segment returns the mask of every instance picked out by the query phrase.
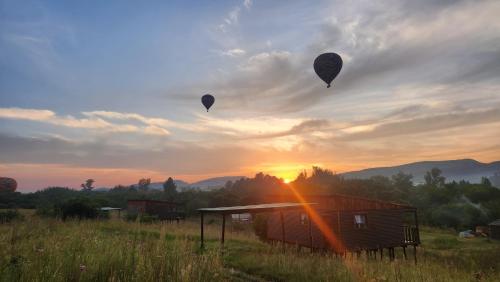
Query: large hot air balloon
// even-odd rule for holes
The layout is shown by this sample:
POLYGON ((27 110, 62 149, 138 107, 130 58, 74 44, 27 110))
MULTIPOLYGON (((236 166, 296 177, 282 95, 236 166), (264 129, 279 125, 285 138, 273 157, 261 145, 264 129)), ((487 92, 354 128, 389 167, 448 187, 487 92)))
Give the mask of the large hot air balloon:
POLYGON ((206 94, 202 96, 201 100, 203 105, 206 107, 208 113, 210 107, 214 104, 215 100, 214 96, 213 96, 209 94, 206 94))
POLYGON ((327 83, 327 88, 329 88, 331 83, 339 73, 342 67, 343 63, 342 58, 338 54, 334 53, 325 53, 320 55, 315 59, 314 64, 314 69, 316 73, 321 79, 327 83))
POLYGON ((17 187, 17 183, 15 179, 6 177, 0 177, 0 192, 2 192, 7 191, 12 192, 16 191, 17 187))

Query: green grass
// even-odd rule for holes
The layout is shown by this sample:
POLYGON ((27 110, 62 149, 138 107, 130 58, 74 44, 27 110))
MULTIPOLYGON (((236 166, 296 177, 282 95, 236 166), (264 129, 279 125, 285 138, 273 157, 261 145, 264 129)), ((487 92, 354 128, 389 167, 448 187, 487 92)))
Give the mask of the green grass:
MULTIPOLYGON (((396 253, 397 259, 393 262, 365 257, 341 259, 329 254, 311 253, 306 249, 299 250, 295 247, 272 246, 258 241, 248 228, 239 228, 234 231, 228 226, 225 246, 221 250, 219 242, 219 226, 217 220, 206 226, 206 247, 204 251, 199 250, 199 225, 197 220, 178 224, 146 224, 132 223, 115 220, 103 221, 70 221, 64 222, 27 215, 24 221, 0 225, 0 281, 258 281, 262 280, 275 281, 474 281, 480 278, 484 281, 500 281, 500 242, 489 242, 486 238, 458 239, 452 231, 426 228, 421 233, 423 244, 418 250, 418 266, 414 265, 413 260, 404 260, 400 250, 396 253)), ((407 254, 413 255, 410 249, 407 254)))

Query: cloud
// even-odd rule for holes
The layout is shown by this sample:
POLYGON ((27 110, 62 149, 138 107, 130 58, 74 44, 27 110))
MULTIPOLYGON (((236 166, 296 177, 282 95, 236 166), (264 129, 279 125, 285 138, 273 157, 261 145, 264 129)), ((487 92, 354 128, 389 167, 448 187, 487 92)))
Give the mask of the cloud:
POLYGON ((234 48, 236 49, 231 49, 224 51, 220 51, 220 54, 223 56, 235 57, 245 55, 246 53, 246 51, 242 49, 238 48, 234 48))
POLYGON ((164 128, 169 122, 163 119, 148 118, 135 114, 124 114, 113 112, 84 112, 83 114, 90 118, 76 118, 70 115, 64 116, 59 116, 55 113, 49 110, 26 109, 20 108, 0 108, 0 118, 20 120, 26 120, 51 124, 53 125, 71 128, 97 130, 105 132, 126 133, 140 133, 150 135, 159 135, 164 136, 169 134, 168 130, 164 128), (138 126, 131 124, 125 124, 113 123, 105 120, 101 117, 116 119, 135 119, 142 122, 148 126, 138 126))
POLYGON ((244 8, 250 9, 253 3, 252 0, 244 0, 243 3, 243 5, 246 7, 244 8))
MULTIPOLYGON (((288 42, 292 51, 280 50, 256 53, 249 58, 246 63, 225 71, 224 76, 216 77, 201 83, 200 87, 211 89, 223 95, 224 99, 222 107, 226 110, 237 106, 240 111, 266 115, 278 112, 285 114, 308 111, 328 100, 351 96, 355 99, 363 100, 365 104, 388 98, 392 90, 410 85, 431 88, 437 85, 450 89, 459 84, 466 85, 481 83, 499 84, 497 79, 500 74, 500 24, 496 19, 500 7, 500 3, 495 1, 450 1, 428 2, 424 14, 407 1, 397 2, 390 1, 371 3, 360 7, 341 1, 335 3, 329 18, 318 24, 311 40, 302 44, 303 48, 295 48, 296 42, 288 42), (318 54, 332 50, 340 53, 344 60, 344 68, 335 80, 333 88, 326 90, 322 81, 318 79, 312 70, 312 62, 318 54), (286 57, 278 54, 287 53, 286 57)), ((245 47, 246 52, 252 55, 252 48, 245 47)), ((281 40, 279 36, 273 42, 281 40)))
POLYGON ((370 127, 365 130, 355 131, 345 130, 349 133, 353 133, 342 137, 341 140, 363 140, 379 138, 388 138, 401 135, 422 134, 426 134, 430 132, 441 130, 448 130, 459 127, 464 128, 468 126, 482 124, 495 123, 500 122, 500 107, 486 110, 466 111, 453 112, 431 116, 404 120, 395 122, 390 122, 377 124, 370 127))

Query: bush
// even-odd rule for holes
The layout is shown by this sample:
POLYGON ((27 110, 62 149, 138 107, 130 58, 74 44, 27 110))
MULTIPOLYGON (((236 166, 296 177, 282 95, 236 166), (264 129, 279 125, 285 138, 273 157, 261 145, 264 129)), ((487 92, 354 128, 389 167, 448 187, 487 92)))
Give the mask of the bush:
POLYGON ((128 221, 136 221, 138 217, 138 214, 136 213, 127 213, 125 219, 128 221))
POLYGON ((0 223, 6 223, 10 222, 14 220, 21 220, 25 217, 16 210, 6 210, 4 211, 0 211, 0 223))
POLYGON ((126 217, 125 217, 127 221, 137 221, 137 220, 141 223, 151 223, 159 221, 159 217, 155 215, 151 215, 144 213, 141 214, 137 213, 127 213, 126 217))
POLYGON ((253 222, 253 227, 256 235, 257 235, 260 240, 265 241, 267 240, 267 227, 268 215, 266 214, 257 214, 254 219, 253 222))
POLYGON ((456 247, 459 243, 459 241, 454 237, 450 238, 440 237, 439 238, 435 238, 432 242, 434 245, 436 249, 452 249, 456 247))
POLYGON ((42 205, 36 207, 36 212, 34 213, 38 216, 45 217, 57 217, 61 215, 60 207, 57 207, 53 205, 42 205))
POLYGON ((88 219, 93 219, 98 217, 98 213, 96 205, 90 201, 86 199, 73 199, 64 203, 61 207, 62 219, 64 220, 69 217, 69 218, 88 219))
POLYGON ((154 215, 145 214, 141 214, 139 220, 142 223, 151 223, 155 222, 159 220, 158 216, 154 215))

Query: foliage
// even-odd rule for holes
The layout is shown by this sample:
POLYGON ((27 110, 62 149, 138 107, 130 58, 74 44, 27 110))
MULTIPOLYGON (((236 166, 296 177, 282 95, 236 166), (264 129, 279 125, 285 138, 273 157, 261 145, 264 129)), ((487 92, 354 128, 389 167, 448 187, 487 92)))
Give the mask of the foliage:
POLYGON ((177 189, 176 185, 174 181, 170 176, 163 184, 163 187, 166 199, 172 201, 174 200, 177 193, 177 189))
POLYGON ((94 179, 87 179, 84 184, 83 182, 81 185, 82 189, 82 190, 86 191, 90 191, 95 188, 92 186, 95 181, 94 179))
POLYGON ((60 207, 62 219, 64 220, 68 218, 89 219, 98 218, 98 213, 96 205, 91 201, 87 199, 83 198, 76 198, 78 199, 73 199, 66 202, 60 207))
POLYGON ((445 177, 441 176, 442 172, 439 168, 433 168, 429 171, 427 171, 424 177, 425 183, 428 186, 436 188, 440 188, 444 186, 445 182, 445 177))
POLYGON ((0 223, 7 223, 11 222, 15 220, 21 220, 25 217, 16 210, 0 210, 0 223))
POLYGON ((305 172, 300 173, 298 177, 288 185, 279 178, 261 173, 256 174, 254 178, 246 178, 227 183, 219 189, 208 190, 190 189, 173 192, 174 181, 169 179, 164 183, 168 190, 161 191, 145 188, 151 180, 145 179, 140 181, 143 185, 138 188, 119 185, 106 192, 72 190, 67 188, 53 187, 32 193, 21 194, 17 192, 0 194, 0 208, 37 208, 38 215, 61 216, 60 207, 69 200, 83 196, 96 207, 108 206, 126 208, 128 200, 134 199, 169 200, 183 204, 186 215, 195 215, 198 208, 209 207, 254 204, 268 202, 275 196, 290 193, 290 186, 303 195, 327 195, 336 193, 415 205, 419 211, 419 218, 422 223, 434 226, 451 227, 458 229, 470 229, 500 218, 500 190, 484 180, 479 184, 472 184, 465 181, 447 183, 439 171, 434 169, 427 173, 429 180, 424 184, 413 185, 412 175, 399 172, 391 177, 377 176, 366 179, 347 179, 329 170, 314 167, 310 176, 305 172))
POLYGON ((254 216, 252 224, 253 226, 254 231, 256 235, 260 240, 265 241, 267 237, 267 221, 268 215, 264 214, 258 214, 254 216))
POLYGON ((19 223, 0 225, 0 281, 194 281, 406 281, 500 281, 500 264, 498 258, 500 243, 481 238, 471 239, 457 239, 455 234, 447 230, 424 228, 421 233, 423 244, 418 250, 418 263, 415 267, 409 250, 410 260, 404 260, 401 249, 396 249, 396 261, 390 263, 386 256, 383 261, 372 258, 368 259, 364 254, 359 258, 349 256, 345 259, 326 253, 312 253, 308 250, 261 243, 251 232, 226 232, 226 243, 222 253, 219 242, 220 223, 206 226, 205 251, 199 251, 199 223, 188 221, 180 225, 155 223, 148 224, 120 221, 65 221, 33 217, 19 223))
POLYGON ((149 178, 141 178, 138 182, 138 188, 141 190, 148 190, 149 186, 151 183, 151 179, 149 178))

